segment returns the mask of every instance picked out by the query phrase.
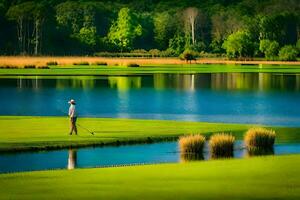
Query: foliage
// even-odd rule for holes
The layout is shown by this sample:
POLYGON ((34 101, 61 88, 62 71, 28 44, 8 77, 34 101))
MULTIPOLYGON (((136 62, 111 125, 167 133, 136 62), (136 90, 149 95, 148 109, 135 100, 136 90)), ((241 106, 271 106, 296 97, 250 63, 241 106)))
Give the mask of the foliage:
POLYGON ((96 27, 84 27, 82 28, 81 28, 79 32, 76 36, 82 43, 87 45, 91 47, 95 47, 97 42, 97 34, 96 27))
POLYGON ((260 34, 260 39, 267 39, 273 41, 278 41, 281 46, 287 44, 295 44, 297 39, 297 28, 295 27, 299 26, 299 23, 297 17, 294 13, 289 13, 285 12, 283 13, 279 13, 268 15, 260 16, 259 26, 260 34))
POLYGON ((228 36, 228 37, 224 42, 222 46, 226 51, 228 58, 239 58, 252 57, 254 54, 255 46, 250 34, 248 31, 238 31, 234 33, 228 36))
POLYGON ((155 41, 158 45, 161 50, 167 46, 168 46, 169 40, 172 36, 175 28, 174 25, 174 19, 170 13, 168 12, 162 12, 160 13, 156 13, 153 18, 154 28, 154 33, 155 33, 154 37, 155 41))
POLYGON ((300 53, 300 40, 299 38, 296 44, 296 47, 298 51, 299 55, 300 53))
POLYGON ((184 51, 180 56, 182 59, 186 60, 186 62, 190 62, 190 64, 192 60, 196 60, 197 54, 196 52, 188 49, 184 51))
POLYGON ((179 34, 176 34, 171 40, 170 38, 169 45, 169 49, 170 51, 173 56, 177 56, 179 55, 184 51, 186 43, 185 37, 179 34))
POLYGON ((272 41, 265 39, 260 41, 260 45, 259 50, 263 53, 264 53, 266 58, 268 59, 266 60, 274 60, 274 59, 278 54, 279 46, 278 42, 274 41, 272 41))
POLYGON ((128 50, 132 48, 133 42, 135 38, 142 35, 142 27, 138 22, 138 20, 135 14, 131 12, 132 11, 128 8, 123 8, 119 11, 118 18, 114 23, 113 23, 108 34, 108 38, 112 44, 113 44, 118 47, 121 51, 128 50))
POLYGON ((87 1, 79 0, 66 1, 60 0, 0 0, 0 54, 55 55, 80 55, 93 54, 97 52, 128 52, 135 49, 159 49, 162 56, 179 56, 186 48, 199 52, 223 54, 226 49, 222 48, 224 41, 228 40, 229 36, 243 30, 247 30, 251 43, 246 53, 243 48, 241 56, 239 51, 229 51, 229 57, 237 58, 259 56, 259 40, 277 41, 280 46, 289 45, 295 45, 299 36, 299 13, 300 8, 298 0, 270 0, 262 2, 256 0, 212 1, 186 1, 159 0, 151 1, 145 0, 137 1, 119 0, 108 3, 104 0, 91 0, 87 1))
POLYGON ((298 52, 296 47, 295 47, 291 45, 287 45, 283 47, 282 47, 279 52, 279 59, 283 61, 296 61, 297 59, 298 52))

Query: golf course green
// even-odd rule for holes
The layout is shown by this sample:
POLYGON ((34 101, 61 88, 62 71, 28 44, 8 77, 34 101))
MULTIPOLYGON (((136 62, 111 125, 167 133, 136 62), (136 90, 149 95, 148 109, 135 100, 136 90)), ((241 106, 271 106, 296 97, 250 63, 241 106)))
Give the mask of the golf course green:
POLYGON ((63 66, 52 66, 48 69, 26 69, 22 68, 16 69, 8 69, 4 68, 0 69, 0 75, 66 75, 125 75, 163 73, 184 73, 182 74, 191 73, 216 73, 239 72, 258 72, 285 73, 300 73, 300 65, 246 65, 224 64, 194 64, 172 65, 165 64, 163 65, 143 65, 140 67, 134 67, 112 66, 97 66, 93 65, 87 66, 75 66, 71 65, 63 66))
MULTIPOLYGON (((10 151, 51 149, 73 147, 78 147, 98 145, 112 145, 171 140, 177 139, 179 135, 200 133, 207 135, 218 132, 230 132, 238 138, 236 139, 242 139, 244 134, 247 129, 256 125, 235 124, 215 123, 193 122, 187 122, 160 120, 119 119, 105 118, 79 118, 78 122, 79 126, 79 135, 69 135, 69 119, 66 117, 44 117, 22 116, 0 116, 0 151, 10 151), (93 136, 90 132, 94 132, 93 136)), ((277 134, 277 143, 290 142, 300 142, 300 128, 293 128, 273 127, 277 134)))
POLYGON ((199 162, 172 164, 149 165, 143 166, 91 169, 80 169, 69 171, 65 170, 45 171, 24 173, 4 174, 0 174, 0 199, 93 199, 212 199, 228 199, 233 200, 241 199, 245 200, 264 199, 276 199, 295 200, 300 198, 300 170, 298 166, 300 165, 300 155, 289 155, 285 156, 273 156, 259 157, 244 159, 219 160, 199 162))

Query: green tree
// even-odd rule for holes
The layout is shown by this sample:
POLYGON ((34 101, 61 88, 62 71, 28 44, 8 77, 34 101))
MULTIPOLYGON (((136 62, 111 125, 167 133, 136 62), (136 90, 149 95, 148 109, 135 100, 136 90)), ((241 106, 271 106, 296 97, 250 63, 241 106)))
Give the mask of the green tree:
POLYGON ((297 59, 298 52, 295 46, 289 45, 285 45, 287 46, 282 47, 279 52, 279 59, 283 61, 296 61, 297 59))
POLYGON ((228 36, 228 37, 224 42, 222 46, 226 51, 228 58, 238 58, 253 57, 255 48, 254 42, 253 42, 250 34, 248 31, 242 30, 243 31, 238 31, 228 36))
POLYGON ((76 37, 84 44, 91 47, 95 47, 97 43, 97 34, 96 27, 84 27, 80 29, 79 33, 76 37))
POLYGON ((178 56, 179 55, 185 50, 186 44, 186 38, 178 33, 179 34, 176 34, 171 40, 170 38, 169 45, 169 51, 171 51, 174 56, 178 56))
POLYGON ((296 48, 298 49, 299 55, 300 53, 300 40, 299 38, 296 44, 296 48))
POLYGON ((226 38, 231 34, 238 31, 239 30, 243 29, 244 27, 245 26, 241 16, 234 10, 233 9, 229 9, 225 10, 224 8, 221 8, 217 10, 217 11, 211 18, 211 29, 212 41, 210 45, 211 48, 213 52, 217 53, 221 53, 223 52, 222 45, 226 38))
POLYGON ((126 50, 130 50, 133 46, 133 42, 135 38, 142 35, 142 27, 138 22, 136 15, 134 13, 133 14, 129 8, 123 8, 119 11, 118 15, 118 19, 114 22, 109 31, 108 36, 109 41, 119 49, 122 51, 126 50))
POLYGON ((80 31, 81 27, 83 27, 83 12, 81 4, 79 2, 67 1, 56 6, 56 19, 58 23, 58 24, 69 29, 71 29, 72 34, 77 33, 80 31))
POLYGON ((154 37, 155 41, 158 45, 160 49, 165 49, 168 47, 169 41, 172 37, 174 35, 175 25, 173 19, 174 21, 174 19, 170 13, 166 11, 165 12, 157 13, 155 14, 153 18, 154 24, 154 37))
POLYGON ((12 6, 11 6, 7 12, 7 15, 9 19, 15 21, 17 25, 17 35, 19 47, 21 54, 26 54, 30 52, 31 36, 29 27, 32 19, 32 14, 35 7, 35 6, 34 2, 27 2, 20 4, 12 6))
POLYGON ((295 44, 297 40, 297 30, 299 27, 299 20, 295 14, 291 13, 285 13, 277 13, 276 14, 260 16, 259 25, 260 35, 260 39, 266 39, 271 40, 278 41, 280 45, 291 44, 295 44))
POLYGON ((261 39, 260 44, 259 50, 265 55, 266 59, 271 60, 273 60, 278 54, 279 47, 279 43, 275 41, 266 40, 262 40, 261 39))

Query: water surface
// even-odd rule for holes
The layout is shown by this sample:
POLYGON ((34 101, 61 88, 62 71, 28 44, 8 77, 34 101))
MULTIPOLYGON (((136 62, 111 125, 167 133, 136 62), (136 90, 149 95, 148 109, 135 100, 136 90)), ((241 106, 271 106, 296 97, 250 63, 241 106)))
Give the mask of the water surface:
MULTIPOLYGON (((0 173, 26 171, 44 170, 53 169, 71 169, 78 168, 101 167, 125 165, 140 164, 167 163, 187 162, 187 160, 182 158, 179 151, 178 142, 165 142, 161 143, 147 144, 113 147, 81 148, 81 149, 35 152, 0 154, 0 173)), ((300 153, 300 144, 296 143, 291 144, 276 144, 274 148, 274 153, 275 155, 300 153)), ((235 145, 234 158, 240 158, 247 157, 247 151, 243 147, 242 141, 238 141, 235 145)), ((203 156, 205 160, 210 159, 208 147, 206 145, 203 156)))
POLYGON ((81 117, 103 117, 126 118, 161 119, 216 122, 241 123, 250 123, 289 126, 300 126, 300 75, 294 74, 259 73, 211 73, 206 74, 160 74, 129 76, 83 76, 73 77, 69 76, 57 77, 43 77, 39 76, 31 77, 22 76, 8 78, 0 77, 0 96, 1 102, 0 115, 23 115, 56 116, 64 115, 68 108, 67 100, 74 98, 77 102, 77 109, 81 117))

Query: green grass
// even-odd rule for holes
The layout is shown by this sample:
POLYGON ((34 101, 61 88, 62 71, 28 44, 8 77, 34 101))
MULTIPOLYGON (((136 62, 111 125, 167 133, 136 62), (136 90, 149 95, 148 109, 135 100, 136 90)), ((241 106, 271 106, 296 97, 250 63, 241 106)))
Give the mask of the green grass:
POLYGON ((109 168, 95 169, 79 169, 70 171, 64 170, 7 174, 0 175, 0 199, 69 199, 141 199, 145 200, 150 199, 185 199, 228 199, 233 200, 276 199, 295 200, 300 198, 300 155, 288 155, 286 156, 278 156, 258 157, 245 159, 223 160, 208 161, 174 164, 150 165, 142 166, 109 168))
MULTIPOLYGON (((95 132, 94 136, 79 127, 79 136, 69 136, 69 119, 66 117, 52 117, 0 116, 0 151, 7 151, 56 148, 64 148, 72 146, 84 146, 127 143, 149 142, 159 140, 166 140, 175 139, 179 136, 185 134, 195 134, 200 133, 206 135, 218 132, 232 132, 238 139, 242 139, 245 131, 253 125, 233 124, 212 123, 192 122, 187 122, 156 120, 117 119, 85 118, 79 118, 78 123, 95 132)), ((300 128, 273 128, 277 134, 277 138, 276 142, 300 142, 300 128)))
POLYGON ((184 65, 146 65, 136 68, 132 68, 116 66, 101 67, 93 65, 91 66, 50 66, 50 69, 0 69, 0 75, 116 75, 139 74, 168 73, 206 73, 229 72, 265 72, 288 73, 300 73, 300 65, 243 65, 221 64, 186 64, 184 65))

